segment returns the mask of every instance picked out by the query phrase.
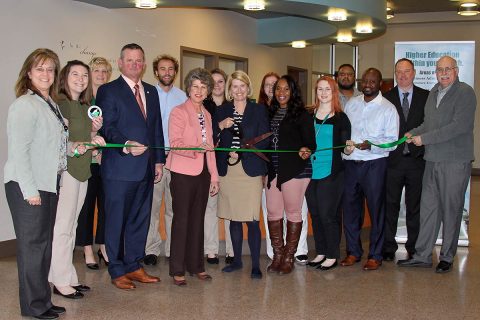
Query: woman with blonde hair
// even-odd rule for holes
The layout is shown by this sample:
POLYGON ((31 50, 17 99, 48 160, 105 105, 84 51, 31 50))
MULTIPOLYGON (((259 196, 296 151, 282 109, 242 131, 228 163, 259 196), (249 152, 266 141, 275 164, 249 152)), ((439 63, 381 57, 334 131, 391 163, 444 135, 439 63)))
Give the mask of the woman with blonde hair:
MULTIPOLYGON (((225 272, 231 272, 243 268, 242 257, 243 231, 242 224, 246 223, 248 227, 248 241, 252 262, 251 278, 262 278, 259 262, 261 239, 259 224, 260 216, 261 196, 263 185, 262 180, 267 171, 266 162, 257 155, 253 153, 223 152, 217 152, 217 165, 220 177, 220 189, 218 203, 218 217, 230 220, 230 233, 234 254, 234 262, 221 270, 225 272)), ((243 141, 255 138, 269 131, 267 108, 247 100, 252 96, 252 85, 250 79, 244 71, 235 71, 230 76, 227 82, 227 88, 225 92, 228 102, 217 108, 216 119, 221 130, 220 135, 219 147, 230 148, 240 148, 243 141)), ((270 139, 266 139, 256 144, 257 148, 262 149, 267 147, 270 139)))
POLYGON ((351 130, 350 120, 342 110, 339 95, 339 90, 334 79, 325 76, 318 79, 315 86, 315 105, 311 108, 316 137, 317 149, 327 149, 315 152, 311 157, 312 165, 312 177, 306 191, 306 197, 311 216, 313 232, 317 256, 306 265, 325 271, 335 268, 340 255, 339 247, 341 236, 341 201, 343 193, 344 169, 341 153, 350 154, 353 150, 353 146, 348 146, 343 149, 329 149, 334 146, 345 145, 350 138, 351 130))
MULTIPOLYGON (((105 222, 104 199, 100 170, 101 158, 101 150, 99 149, 92 152, 92 160, 90 166, 91 176, 88 180, 88 184, 87 191, 84 203, 78 218, 78 223, 76 235, 76 246, 83 246, 86 266, 90 269, 98 270, 100 266, 95 262, 93 247, 93 235, 95 208, 97 208, 97 222, 95 236, 95 243, 100 246, 97 252, 99 264, 103 260, 108 267, 109 262, 105 248, 105 222)), ((108 60, 102 57, 93 57, 89 64, 91 69, 92 87, 92 92, 93 96, 90 102, 91 105, 95 105, 95 99, 98 88, 109 81, 112 74, 112 67, 108 60)), ((104 119, 100 116, 94 121, 101 121, 104 119)), ((99 134, 95 130, 93 134, 99 134)))

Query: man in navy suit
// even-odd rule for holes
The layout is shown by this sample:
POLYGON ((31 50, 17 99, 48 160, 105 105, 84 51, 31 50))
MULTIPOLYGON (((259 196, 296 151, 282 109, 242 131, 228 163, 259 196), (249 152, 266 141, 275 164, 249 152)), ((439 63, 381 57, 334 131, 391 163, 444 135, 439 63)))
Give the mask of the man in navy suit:
MULTIPOLYGON (((415 253, 415 243, 418 237, 420 225, 420 204, 422 185, 422 179, 425 166, 424 153, 424 146, 418 147, 412 144, 403 144, 398 146, 394 151, 390 152, 388 159, 386 194, 386 211, 384 232, 385 236, 383 247, 383 261, 393 261, 398 247, 395 239, 399 214, 402 190, 405 186, 406 224, 408 237, 405 245, 409 258, 415 253)), ((424 108, 430 91, 418 87, 413 84, 415 77, 415 70, 413 62, 405 57, 396 62, 395 67, 396 86, 383 96, 394 104, 399 115, 400 125, 399 138, 403 137, 406 133, 422 124, 424 119, 424 108)))
POLYGON ((106 226, 105 233, 107 254, 110 260, 109 271, 113 284, 119 289, 135 289, 134 281, 149 283, 159 282, 159 278, 148 275, 139 262, 143 258, 150 217, 152 203, 153 185, 161 179, 165 155, 163 149, 151 149, 146 146, 164 146, 158 94, 156 88, 140 80, 145 67, 145 58, 143 49, 138 44, 128 44, 122 48, 118 64, 121 74, 119 78, 99 88, 96 102, 102 108, 104 122, 103 131, 104 139, 110 143, 127 144, 126 148, 108 148, 103 151, 101 168, 105 197, 106 226))

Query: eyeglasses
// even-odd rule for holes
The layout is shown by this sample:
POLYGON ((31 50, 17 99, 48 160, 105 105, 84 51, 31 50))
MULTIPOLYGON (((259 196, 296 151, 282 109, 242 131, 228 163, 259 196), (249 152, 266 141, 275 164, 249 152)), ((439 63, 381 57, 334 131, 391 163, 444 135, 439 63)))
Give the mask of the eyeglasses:
POLYGON ((451 67, 453 68, 447 67, 446 68, 438 67, 436 68, 436 73, 440 73, 441 74, 445 73, 447 74, 451 72, 458 67, 451 67))

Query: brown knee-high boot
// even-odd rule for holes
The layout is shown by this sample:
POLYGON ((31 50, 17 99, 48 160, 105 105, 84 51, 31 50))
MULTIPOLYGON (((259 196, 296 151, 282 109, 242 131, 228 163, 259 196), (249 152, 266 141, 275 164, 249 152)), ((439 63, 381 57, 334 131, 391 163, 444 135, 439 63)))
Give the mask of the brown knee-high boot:
POLYGON ((273 221, 268 221, 268 226, 271 242, 272 247, 274 252, 273 261, 267 268, 267 272, 279 272, 279 268, 282 262, 284 245, 283 242, 283 219, 273 221))
POLYGON ((302 222, 292 222, 287 220, 286 243, 284 248, 283 259, 279 271, 280 274, 288 274, 293 270, 294 266, 294 255, 297 249, 297 246, 299 241, 300 235, 302 228, 302 222))

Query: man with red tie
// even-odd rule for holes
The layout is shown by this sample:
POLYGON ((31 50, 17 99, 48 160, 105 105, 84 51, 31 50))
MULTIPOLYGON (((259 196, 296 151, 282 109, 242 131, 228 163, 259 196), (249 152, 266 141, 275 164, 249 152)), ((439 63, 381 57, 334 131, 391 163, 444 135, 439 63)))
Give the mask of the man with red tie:
POLYGON ((107 254, 110 260, 109 271, 113 284, 119 289, 135 289, 134 281, 149 283, 159 282, 159 278, 148 275, 139 263, 143 258, 150 217, 154 181, 158 182, 161 178, 165 155, 163 149, 152 149, 147 146, 164 146, 158 94, 156 88, 140 80, 146 64, 143 48, 136 44, 128 44, 123 47, 118 62, 118 66, 122 74, 119 78, 100 87, 97 94, 97 104, 102 108, 104 117, 103 136, 108 143, 127 144, 126 148, 106 148, 102 156, 102 177, 105 194, 105 203, 106 223, 105 233, 107 254))

